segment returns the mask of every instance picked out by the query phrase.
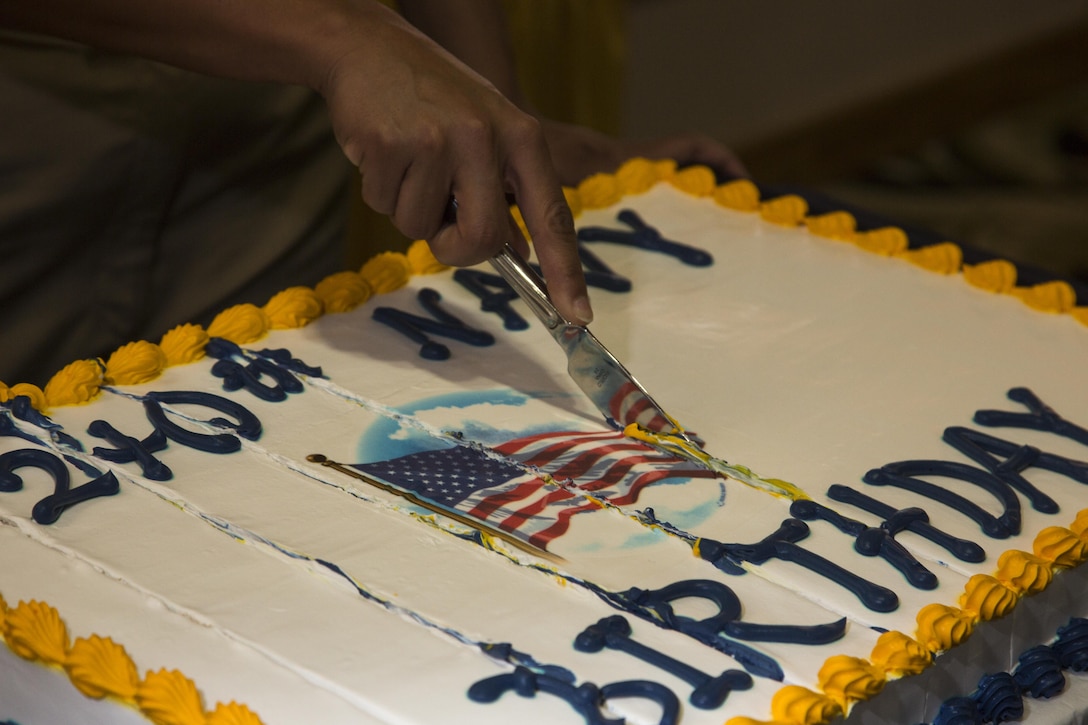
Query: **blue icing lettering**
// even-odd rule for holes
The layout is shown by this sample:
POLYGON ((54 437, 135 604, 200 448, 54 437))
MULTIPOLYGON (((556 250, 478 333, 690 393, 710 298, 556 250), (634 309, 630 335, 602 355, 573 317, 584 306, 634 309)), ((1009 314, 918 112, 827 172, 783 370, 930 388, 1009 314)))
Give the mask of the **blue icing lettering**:
POLYGON ((123 434, 104 420, 94 420, 88 428, 88 433, 93 436, 107 440, 114 448, 95 447, 92 451, 93 455, 114 463, 138 463, 144 476, 152 480, 163 481, 172 479, 174 473, 152 454, 167 448, 167 438, 161 430, 155 429, 152 433, 142 440, 123 434))
POLYGON ((50 475, 54 482, 54 492, 40 500, 32 508, 32 518, 41 525, 48 525, 56 522, 66 509, 98 497, 113 495, 119 493, 119 483, 112 472, 102 473, 91 469, 97 476, 90 481, 75 488, 70 488, 70 476, 64 460, 51 452, 37 449, 21 449, 0 454, 0 492, 13 492, 23 489, 23 479, 14 471, 28 467, 40 469, 50 475))
POLYGON ((799 500, 792 503, 790 511, 793 516, 806 521, 822 520, 831 523, 840 531, 855 538, 854 550, 866 557, 881 557, 903 574, 909 583, 919 589, 932 590, 938 586, 937 577, 924 566, 900 544, 895 540, 894 535, 916 521, 928 521, 928 517, 923 510, 916 508, 906 509, 898 511, 880 527, 870 527, 857 520, 847 518, 830 508, 811 500, 799 500))
MULTIPOLYGON (((527 329, 530 324, 510 304, 519 297, 511 286, 501 276, 485 271, 469 269, 459 269, 454 271, 453 280, 480 299, 480 310, 498 315, 502 320, 505 329, 515 331, 527 329)), ((628 292, 631 288, 630 280, 616 273, 582 244, 578 244, 578 250, 584 269, 585 280, 588 286, 599 288, 614 292, 628 292)), ((540 275, 541 271, 538 265, 534 264, 530 266, 540 275)))
MULTIPOLYGON (((6 410, 17 419, 31 424, 48 432, 50 439, 59 444, 80 452, 84 450, 81 442, 65 432, 60 424, 56 423, 33 407, 30 398, 26 396, 17 396, 6 404, 0 404, 0 410, 6 410)), ((0 435, 11 435, 23 438, 29 441, 40 443, 41 441, 30 434, 21 431, 8 419, 8 424, 0 429, 0 435)))
POLYGON ((644 680, 635 680, 612 683, 600 688, 589 682, 576 686, 566 681, 519 666, 514 672, 490 677, 474 683, 468 690, 468 697, 475 702, 490 703, 497 701, 506 692, 511 691, 525 698, 533 698, 540 692, 564 699, 583 718, 586 725, 622 725, 623 721, 608 717, 600 709, 610 698, 643 698, 656 703, 663 711, 657 725, 676 725, 680 712, 680 704, 675 694, 665 686, 655 682, 644 680))
MULTIPOLYGON (((915 518, 906 522, 905 528, 944 548, 961 561, 976 563, 985 561, 985 550, 975 542, 947 534, 923 520, 915 518)), ((828 488, 828 496, 833 500, 855 506, 888 521, 897 516, 898 511, 893 507, 847 486, 836 484, 828 488)))
POLYGON ((372 314, 372 318, 388 326, 421 345, 419 355, 425 359, 436 360, 444 360, 449 358, 451 353, 448 347, 431 339, 426 333, 439 335, 475 346, 489 346, 495 343, 494 337, 488 332, 470 327, 458 318, 444 310, 441 305, 441 296, 435 289, 423 288, 418 293, 417 300, 432 317, 424 317, 390 307, 377 307, 372 314))
POLYGON ((580 243, 578 247, 579 255, 585 269, 585 278, 588 285, 619 293, 624 293, 630 291, 632 287, 630 280, 618 274, 587 248, 585 244, 580 243))
POLYGON ((518 298, 517 294, 501 276, 480 270, 456 269, 453 276, 454 280, 481 300, 480 310, 498 315, 502 321, 505 329, 514 331, 528 329, 528 322, 512 308, 511 302, 518 298))
POLYGON ((956 462, 932 460, 912 460, 886 464, 880 468, 871 470, 862 477, 865 482, 875 486, 891 485, 920 495, 945 505, 967 516, 979 524, 983 532, 992 538, 1003 539, 1020 532, 1021 526, 1021 513, 1020 502, 1011 486, 987 471, 956 462), (973 484, 992 494, 1003 507, 1003 512, 998 518, 966 498, 942 486, 923 480, 918 476, 943 477, 973 484))
POLYGON ((212 338, 206 347, 206 355, 218 359, 211 369, 212 374, 224 380, 223 387, 229 391, 244 389, 264 400, 271 402, 279 402, 286 399, 287 395, 303 392, 304 386, 295 374, 307 375, 313 377, 322 377, 322 368, 310 366, 298 359, 292 357, 290 351, 283 349, 246 350, 234 343, 222 338, 212 338), (271 380, 272 384, 264 383, 262 377, 271 380))
POLYGON ((324 377, 322 368, 318 366, 311 366, 300 360, 293 357, 290 351, 286 349, 266 349, 250 350, 248 352, 271 361, 280 367, 288 371, 312 377, 324 377))
POLYGON ((621 615, 611 615, 588 627, 576 637, 574 645, 577 650, 589 653, 599 652, 606 648, 624 652, 654 666, 658 667, 690 684, 694 689, 688 701, 695 707, 710 710, 719 708, 725 701, 731 691, 750 689, 753 683, 750 674, 737 670, 727 670, 717 675, 709 675, 685 663, 635 640, 629 622, 621 615))
POLYGON ((480 645, 481 651, 493 659, 528 668, 536 672, 547 675, 561 681, 572 684, 576 682, 576 675, 565 667, 538 663, 531 655, 516 650, 510 643, 484 643, 480 645))
POLYGON ((1034 509, 1046 513, 1053 514, 1059 512, 1059 507, 1054 500, 1034 486, 1021 475, 1026 470, 1032 467, 1045 467, 1046 463, 1041 461, 1043 454, 1039 449, 1031 446, 1018 446, 986 434, 963 427, 949 427, 944 431, 943 440, 1028 498, 1034 509), (998 459, 995 453, 1005 455, 1005 460, 998 459))
POLYGON ((1007 394, 1008 398, 1027 407, 1029 412, 1023 413, 989 410, 977 411, 974 417, 976 423, 990 427, 1016 427, 1049 432, 1088 445, 1088 430, 1065 419, 1052 408, 1041 401, 1030 389, 1020 387, 1009 390, 1007 394))
POLYGON ((637 213, 628 208, 618 213, 617 220, 628 227, 630 231, 612 229, 600 227, 584 227, 578 231, 578 240, 584 242, 606 242, 626 245, 670 255, 691 266, 710 266, 713 262, 712 256, 705 251, 688 245, 665 239, 658 230, 645 223, 637 213))
POLYGON ((809 527, 802 520, 792 518, 784 520, 778 530, 755 544, 726 544, 708 539, 700 539, 698 543, 699 556, 726 573, 738 575, 744 574, 745 570, 739 565, 743 562, 762 564, 772 558, 795 563, 843 587, 855 595, 865 606, 874 611, 885 612, 896 611, 899 603, 898 597, 894 591, 869 581, 849 570, 801 547, 796 544, 809 536, 809 527))
POLYGON ((229 433, 205 434, 189 430, 172 421, 163 410, 162 405, 193 405, 210 408, 234 417, 235 422, 218 416, 205 421, 214 426, 231 429, 240 436, 249 440, 257 440, 260 436, 262 427, 258 418, 250 411, 239 403, 214 394, 192 391, 164 391, 147 393, 142 399, 147 417, 154 428, 176 443, 206 452, 220 454, 230 453, 239 450, 241 445, 237 437, 229 433))

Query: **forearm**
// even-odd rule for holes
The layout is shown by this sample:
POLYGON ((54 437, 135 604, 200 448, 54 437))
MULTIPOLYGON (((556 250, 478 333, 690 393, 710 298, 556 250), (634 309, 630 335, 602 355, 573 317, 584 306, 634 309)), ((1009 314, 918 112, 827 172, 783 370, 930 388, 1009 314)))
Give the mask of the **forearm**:
POLYGON ((142 56, 203 73, 246 80, 283 82, 320 88, 336 60, 369 33, 380 32, 383 23, 401 22, 394 13, 372 0, 267 0, 257 3, 247 0, 8 0, 0 5, 0 26, 53 35, 100 48, 142 56))

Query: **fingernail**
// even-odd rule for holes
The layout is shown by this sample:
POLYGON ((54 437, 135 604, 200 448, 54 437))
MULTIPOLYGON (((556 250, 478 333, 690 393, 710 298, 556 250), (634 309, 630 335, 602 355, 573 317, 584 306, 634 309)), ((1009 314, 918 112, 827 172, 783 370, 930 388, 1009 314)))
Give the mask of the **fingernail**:
POLYGON ((575 299, 573 305, 575 313, 579 319, 579 321, 583 326, 587 325, 593 321, 594 315, 588 297, 582 296, 575 299))

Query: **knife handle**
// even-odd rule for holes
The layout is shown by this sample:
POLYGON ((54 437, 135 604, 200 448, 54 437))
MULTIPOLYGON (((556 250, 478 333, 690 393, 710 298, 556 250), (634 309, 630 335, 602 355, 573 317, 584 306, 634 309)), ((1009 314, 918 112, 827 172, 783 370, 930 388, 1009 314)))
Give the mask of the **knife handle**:
POLYGON ((488 260, 492 265, 547 328, 552 331, 561 324, 569 325, 570 323, 562 317, 551 301, 544 281, 509 244, 505 244, 501 252, 488 260))
MULTIPOLYGON (((562 317, 551 301, 544 280, 536 273, 513 247, 506 243, 498 254, 490 258, 490 263, 546 327, 549 331, 553 331, 562 324, 570 325, 569 321, 562 317)), ((448 224, 456 223, 458 204, 457 198, 450 196, 444 215, 444 222, 448 224)))

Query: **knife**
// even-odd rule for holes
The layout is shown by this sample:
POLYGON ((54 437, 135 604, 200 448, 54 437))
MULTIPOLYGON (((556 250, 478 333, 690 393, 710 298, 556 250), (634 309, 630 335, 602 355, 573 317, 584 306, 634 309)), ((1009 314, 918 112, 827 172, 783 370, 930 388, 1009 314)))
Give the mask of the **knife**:
POLYGON ((685 434, 682 428, 654 400, 646 390, 622 364, 586 327, 572 323, 562 316, 551 301, 544 281, 516 250, 506 243, 500 253, 489 260, 492 265, 521 298, 551 334, 568 357, 568 374, 609 422, 625 429, 633 423, 653 433, 677 437, 697 448, 697 444, 685 434))

